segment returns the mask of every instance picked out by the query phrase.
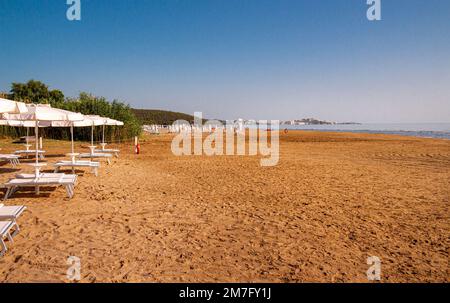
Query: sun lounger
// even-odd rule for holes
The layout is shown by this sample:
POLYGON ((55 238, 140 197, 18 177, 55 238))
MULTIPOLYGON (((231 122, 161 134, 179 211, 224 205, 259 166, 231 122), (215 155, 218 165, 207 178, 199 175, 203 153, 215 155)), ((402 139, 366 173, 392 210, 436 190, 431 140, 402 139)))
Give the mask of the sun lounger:
POLYGON ((119 158, 119 156, 120 150, 118 149, 95 149, 94 152, 97 153, 108 153, 115 154, 113 155, 117 158, 119 158))
POLYGON ((119 156, 120 150, 118 149, 106 148, 107 143, 103 142, 104 143, 100 143, 101 147, 101 148, 96 149, 95 146, 90 146, 90 149, 91 147, 93 151, 90 152, 93 153, 108 153, 115 154, 113 155, 117 158, 119 158, 119 156))
MULTIPOLYGON (((39 176, 39 178, 58 178, 62 177, 67 176, 66 174, 62 173, 40 173, 39 176)), ((23 174, 18 174, 17 173, 16 178, 21 179, 36 179, 35 174, 33 173, 21 173, 23 174)))
POLYGON ((42 173, 37 179, 34 174, 25 174, 17 175, 15 179, 12 179, 3 185, 7 190, 3 200, 6 200, 20 188, 27 187, 34 187, 36 194, 39 194, 39 190, 41 186, 65 186, 67 194, 69 198, 72 198, 74 194, 74 188, 76 184, 77 179, 77 175, 72 174, 68 174, 42 173))
MULTIPOLYGON (((28 156, 37 154, 36 153, 36 150, 19 150, 14 152, 16 153, 14 154, 19 155, 25 155, 28 159, 28 156)), ((41 150, 38 150, 38 155, 40 159, 44 159, 44 157, 45 151, 41 150)))
POLYGON ((16 229, 13 235, 11 236, 15 236, 20 230, 18 223, 17 225, 17 220, 20 215, 26 210, 26 206, 5 206, 2 204, 0 204, 0 221, 11 221, 15 223, 16 225, 16 229))
POLYGON ((19 157, 18 155, 6 154, 0 154, 0 161, 9 161, 13 167, 20 164, 19 157))
POLYGON ((78 156, 80 158, 90 158, 91 160, 94 159, 101 158, 106 159, 107 163, 110 164, 111 164, 110 159, 112 158, 112 154, 106 153, 83 153, 78 156))
POLYGON ((74 162, 69 160, 64 162, 64 160, 58 162, 54 164, 55 168, 55 173, 58 173, 59 170, 64 167, 70 167, 72 168, 72 172, 74 175, 75 171, 75 167, 84 167, 91 168, 92 172, 97 176, 98 176, 98 168, 100 167, 100 163, 99 162, 85 161, 79 161, 79 160, 74 162))
POLYGON ((6 237, 12 244, 13 242, 13 235, 17 234, 17 228, 18 230, 17 224, 13 221, 0 221, 0 256, 3 256, 6 252, 8 250, 4 240, 6 237), (13 234, 11 234, 11 231, 15 226, 16 230, 13 234))

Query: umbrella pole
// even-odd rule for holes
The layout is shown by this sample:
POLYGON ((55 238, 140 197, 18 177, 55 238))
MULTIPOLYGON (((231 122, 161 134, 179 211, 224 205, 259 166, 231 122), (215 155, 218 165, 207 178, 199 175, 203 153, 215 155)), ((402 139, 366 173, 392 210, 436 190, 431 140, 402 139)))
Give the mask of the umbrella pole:
POLYGON ((73 124, 72 124, 70 129, 71 133, 71 152, 73 155, 74 151, 74 141, 73 128, 73 124))
POLYGON ((102 142, 104 145, 105 141, 105 125, 103 125, 103 129, 102 132, 103 130, 102 137, 102 142))
MULTIPOLYGON (((94 123, 92 123, 91 132, 91 148, 90 146, 91 152, 91 157, 94 153, 95 148, 94 145, 94 141, 93 137, 94 133, 94 123)), ((93 159, 94 158, 91 158, 91 162, 93 159)))
POLYGON ((35 171, 35 177, 38 178, 39 176, 39 172, 38 163, 39 165, 38 156, 39 156, 38 149, 38 123, 35 119, 35 149, 36 147, 35 154, 35 164, 36 162, 35 171))
MULTIPOLYGON (((70 128, 71 136, 71 159, 72 163, 75 163, 76 162, 75 158, 74 149, 74 138, 73 131, 74 133, 73 125, 73 121, 70 128)), ((75 169, 71 170, 74 171, 74 170, 75 169)))
POLYGON ((37 122, 36 120, 35 129, 35 148, 36 148, 35 152, 36 164, 38 164, 38 127, 37 122))

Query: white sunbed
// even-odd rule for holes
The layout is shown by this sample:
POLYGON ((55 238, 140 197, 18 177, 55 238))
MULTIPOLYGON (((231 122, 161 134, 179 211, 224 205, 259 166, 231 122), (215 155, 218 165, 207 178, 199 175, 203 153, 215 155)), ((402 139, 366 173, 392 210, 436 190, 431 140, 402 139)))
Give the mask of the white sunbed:
MULTIPOLYGON (((14 152, 16 155, 20 155, 24 154, 28 159, 28 156, 37 154, 36 153, 36 150, 19 150, 14 152)), ((38 155, 40 159, 44 159, 44 155, 46 152, 47 151, 39 150, 38 151, 38 155)))
POLYGON ((61 168, 66 167, 72 168, 72 173, 75 174, 75 168, 78 167, 84 167, 91 168, 91 169, 95 176, 98 176, 98 168, 100 167, 100 163, 99 162, 87 161, 82 161, 78 160, 76 161, 66 160, 62 160, 54 164, 55 168, 55 173, 59 173, 58 172, 61 168))
POLYGON ((20 230, 18 223, 17 225, 17 220, 20 215, 26 210, 26 206, 6 206, 2 204, 0 204, 0 221, 11 221, 15 223, 16 223, 16 229, 13 235, 11 236, 15 236, 20 230))
POLYGON ((110 164, 112 164, 111 163, 110 159, 112 158, 112 154, 106 153, 99 153, 95 152, 97 153, 83 153, 77 156, 80 158, 85 158, 96 159, 101 158, 106 159, 107 163, 110 164))
POLYGON ((104 148, 106 149, 95 149, 94 152, 97 153, 108 153, 115 154, 113 155, 117 158, 119 158, 119 156, 120 150, 118 149, 108 149, 104 148))
POLYGON ((17 228, 18 230, 17 224, 13 221, 0 221, 0 256, 3 256, 6 252, 8 250, 6 244, 4 241, 6 237, 12 244, 13 240, 13 235, 17 234, 17 228), (13 234, 11 234, 11 231, 15 226, 16 230, 13 234))
POLYGON ((41 186, 64 186, 66 190, 68 197, 72 198, 74 194, 74 188, 76 184, 77 179, 77 175, 73 174, 65 174, 47 173, 43 173, 36 178, 34 174, 23 174, 17 175, 15 179, 11 179, 2 186, 7 189, 4 198, 5 201, 20 188, 29 187, 34 187, 36 194, 39 194, 39 190, 41 186))
POLYGON ((0 161, 9 161, 13 167, 20 164, 19 156, 18 155, 6 154, 0 154, 0 161))
POLYGON ((118 149, 106 148, 107 143, 103 142, 104 143, 100 143, 101 148, 96 149, 95 146, 89 146, 91 147, 94 153, 108 153, 115 154, 113 155, 117 158, 119 158, 119 156, 120 150, 118 149))

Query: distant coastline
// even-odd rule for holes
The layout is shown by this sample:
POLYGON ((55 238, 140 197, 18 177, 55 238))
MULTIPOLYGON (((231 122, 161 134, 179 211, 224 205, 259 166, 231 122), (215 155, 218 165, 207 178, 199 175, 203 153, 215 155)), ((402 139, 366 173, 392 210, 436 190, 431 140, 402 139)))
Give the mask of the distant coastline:
POLYGON ((369 123, 347 124, 339 123, 341 124, 313 125, 286 125, 280 126, 286 129, 294 130, 317 131, 342 132, 364 133, 379 134, 389 134, 409 136, 428 138, 450 139, 450 123, 374 123, 369 123))
POLYGON ((305 119, 290 120, 281 122, 281 125, 358 125, 362 123, 352 122, 338 122, 321 120, 314 118, 303 118, 305 119))

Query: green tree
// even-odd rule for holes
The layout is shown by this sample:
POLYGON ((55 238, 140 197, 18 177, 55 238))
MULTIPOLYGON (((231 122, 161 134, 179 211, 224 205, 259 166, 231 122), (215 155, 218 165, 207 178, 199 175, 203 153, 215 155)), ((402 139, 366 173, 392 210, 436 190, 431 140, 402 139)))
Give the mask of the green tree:
POLYGON ((12 86, 10 96, 13 100, 20 101, 28 103, 40 103, 61 104, 64 100, 64 94, 59 90, 49 90, 48 86, 40 81, 30 80, 26 83, 12 83, 12 86))
POLYGON ((49 92, 49 101, 52 106, 57 107, 61 104, 65 102, 65 97, 62 91, 58 90, 53 90, 49 92))

